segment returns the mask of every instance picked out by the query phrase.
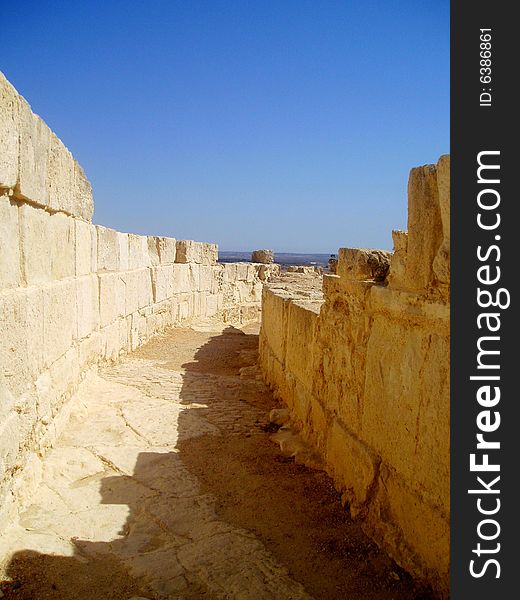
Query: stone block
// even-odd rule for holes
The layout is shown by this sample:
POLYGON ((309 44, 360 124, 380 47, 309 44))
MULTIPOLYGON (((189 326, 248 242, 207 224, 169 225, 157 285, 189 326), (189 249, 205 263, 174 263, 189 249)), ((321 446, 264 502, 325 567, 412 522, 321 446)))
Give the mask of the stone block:
POLYGON ((437 163, 437 181, 439 204, 442 227, 442 242, 434 259, 433 268, 434 273, 439 283, 446 286, 450 284, 450 156, 442 156, 437 163))
POLYGON ((79 219, 74 219, 75 225, 75 272, 76 276, 88 275, 97 271, 97 234, 95 226, 89 223, 79 219))
POLYGON ((326 447, 326 460, 328 469, 335 481, 339 483, 342 490, 347 491, 352 502, 359 506, 363 505, 367 501, 376 476, 379 460, 365 444, 350 433, 335 419, 328 432, 326 447))
POLYGON ((139 309, 147 307, 151 305, 153 300, 152 281, 152 268, 147 268, 145 269, 141 269, 137 271, 138 281, 138 305, 139 309))
POLYGON ((193 272, 190 265, 184 264, 174 264, 172 270, 172 278, 173 284, 172 293, 184 293, 192 291, 195 287, 196 283, 193 276, 193 272))
POLYGON ((443 240, 443 229, 439 199, 439 191, 437 181, 437 168, 433 165, 422 166, 411 170, 408 186, 408 240, 407 263, 407 283, 412 291, 426 292, 432 283, 433 275, 433 261, 443 240))
POLYGON ((199 290, 204 291, 211 292, 214 288, 214 267, 207 265, 201 265, 199 268, 199 280, 200 278, 199 286, 199 290))
POLYGON ((140 282, 138 269, 120 273, 120 279, 124 282, 125 290, 125 308, 124 312, 125 316, 131 315, 139 309, 139 284, 140 282))
POLYGON ((75 276, 75 235, 74 220, 62 213, 50 214, 43 210, 29 205, 22 205, 19 212, 21 228, 22 266, 26 282, 30 285, 75 276))
POLYGON ((406 265, 408 242, 408 235, 406 231, 397 230, 393 230, 392 233, 394 248, 391 260, 388 278, 390 286, 397 289, 402 288, 406 288, 406 265))
POLYGON ((103 328, 121 318, 125 316, 125 283, 119 273, 104 273, 98 275, 99 279, 100 325, 103 328))
POLYGON ((74 159, 74 189, 72 214, 90 222, 92 219, 94 208, 92 189, 91 185, 84 172, 83 168, 74 159))
POLYGON ((19 288, 0 294, 0 338, 2 342, 0 346, 0 363, 2 367, 2 374, 9 388, 13 394, 19 394, 28 387, 43 367, 43 356, 44 340, 43 333, 44 317, 43 294, 41 290, 36 288, 19 288))
POLYGON ((158 237, 157 240, 158 241, 159 259, 161 264, 170 264, 176 262, 176 242, 175 238, 165 237, 158 237))
POLYGON ((159 246, 158 242, 159 238, 155 236, 147 236, 148 253, 151 266, 156 266, 160 263, 159 252, 159 246))
POLYGON ((153 293, 153 301, 156 303, 163 301, 171 297, 174 292, 174 277, 173 273, 174 269, 173 265, 161 265, 152 268, 153 277, 152 281, 153 293))
POLYGON ((201 243, 191 240, 176 240, 176 263, 183 263, 201 262, 201 243))
POLYGON ((142 268, 150 266, 152 262, 149 253, 148 237, 144 236, 132 234, 128 234, 129 264, 127 268, 134 269, 142 268))
POLYGON ((44 313, 43 328, 44 355, 45 365, 49 366, 66 352, 70 347, 77 333, 76 283, 73 279, 60 282, 55 282, 44 287, 43 292, 44 313))
POLYGON ((20 249, 20 243, 18 206, 11 202, 10 198, 6 195, 0 195, 0 289, 19 286, 22 280, 20 249))
POLYGON ((129 269, 129 240, 130 234, 123 233, 121 232, 117 232, 118 241, 119 249, 119 258, 118 271, 125 271, 129 269))
POLYGON ((63 211, 69 214, 74 214, 74 195, 75 191, 74 170, 74 161, 73 156, 53 132, 50 137, 49 159, 47 171, 48 206, 55 211, 63 211))
POLYGON ((407 479, 417 481, 426 490, 446 492, 446 477, 449 461, 449 337, 432 333, 429 324, 411 326, 407 320, 388 319, 385 314, 377 314, 374 319, 367 350, 365 389, 362 418, 362 437, 386 462, 407 479), (421 435, 425 435, 427 439, 421 441, 421 435))
POLYGON ((262 323, 261 336, 265 336, 266 341, 270 348, 275 358, 283 365, 285 366, 287 338, 287 326, 290 301, 290 295, 286 293, 282 292, 275 293, 264 286, 262 301, 262 309, 265 315, 262 323))
POLYGON ((97 237, 97 263, 98 271, 116 271, 120 270, 120 239, 119 234, 117 231, 96 225, 97 237))
POLYGON ((390 263, 391 253, 382 250, 351 248, 340 248, 339 252, 338 267, 337 272, 340 277, 351 280, 364 281, 384 281, 388 271, 390 263))
POLYGON ((176 255, 175 262, 180 263, 188 263, 205 264, 209 265, 216 264, 218 257, 218 246, 215 244, 204 243, 191 240, 177 240, 176 245, 176 255))
POLYGON ((206 316, 208 317, 212 317, 216 315, 218 311, 218 298, 215 294, 211 294, 206 297, 206 316))
POLYGON ((274 254, 272 250, 262 249, 264 250, 256 250, 252 252, 251 258, 251 262, 256 263, 266 264, 270 264, 274 262, 274 254))
POLYGON ((313 371, 313 349, 315 346, 315 338, 316 322, 319 312, 316 307, 312 302, 300 301, 293 301, 288 305, 287 312, 286 363, 287 369, 296 375, 300 381, 304 384, 309 392, 311 392, 315 375, 313 371))
MULTIPOLYGON (((427 503, 418 491, 410 488, 406 481, 392 469, 382 463, 375 499, 370 508, 367 521, 369 531, 375 533, 379 541, 398 560, 413 567, 414 574, 427 579, 437 588, 447 592, 447 583, 449 579, 450 534, 448 517, 433 506, 427 503)), ((449 597, 447 593, 442 597, 449 597)))
POLYGON ((51 214, 48 222, 49 226, 48 252, 50 255, 51 265, 51 279, 56 280, 68 277, 73 277, 75 273, 75 219, 62 213, 51 214))
POLYGON ((79 355, 77 347, 72 346, 49 367, 51 383, 52 397, 54 401, 51 406, 53 418, 59 415, 62 404, 60 400, 65 395, 70 396, 76 387, 78 382, 80 373, 79 368, 79 355))
POLYGON ((14 188, 17 182, 18 176, 19 152, 19 97, 16 91, 0 71, 0 188, 14 188))
POLYGON ((88 275, 76 279, 77 322, 78 324, 77 339, 81 340, 89 335, 99 327, 99 292, 98 288, 99 284, 97 275, 88 275))
POLYGON ((15 189, 17 195, 44 207, 49 207, 47 170, 48 166, 52 132, 49 128, 38 116, 34 115, 26 101, 20 98, 19 107, 19 131, 20 137, 18 182, 15 189))

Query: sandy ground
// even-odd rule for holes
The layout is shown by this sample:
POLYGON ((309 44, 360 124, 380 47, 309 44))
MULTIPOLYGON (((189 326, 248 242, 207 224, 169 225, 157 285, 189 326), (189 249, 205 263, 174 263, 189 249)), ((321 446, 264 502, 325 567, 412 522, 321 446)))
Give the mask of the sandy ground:
POLYGON ((78 404, 63 436, 44 460, 42 486, 0 541, 0 556, 4 556, 0 590, 4 598, 75 600, 185 599, 390 600, 426 599, 431 597, 370 541, 348 516, 328 476, 285 457, 271 438, 275 426, 269 423, 269 410, 279 406, 252 369, 239 370, 257 364, 258 325, 250 325, 240 329, 206 321, 190 328, 172 330, 83 383, 78 404))

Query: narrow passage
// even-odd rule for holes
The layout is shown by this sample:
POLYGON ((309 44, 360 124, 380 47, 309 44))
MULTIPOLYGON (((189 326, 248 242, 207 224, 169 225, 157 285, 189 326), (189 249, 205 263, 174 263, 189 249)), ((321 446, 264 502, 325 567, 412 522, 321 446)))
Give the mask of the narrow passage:
POLYGON ((294 462, 270 438, 273 428, 268 419, 270 409, 280 406, 261 381, 257 371, 258 323, 239 328, 208 321, 186 328, 170 330, 114 365, 105 367, 82 384, 68 427, 43 462, 43 482, 34 497, 0 542, 0 556, 6 556, 0 575, 0 597, 24 600, 236 599, 247 600, 407 600, 431 597, 419 587, 363 534, 359 525, 351 521, 327 475, 294 462))

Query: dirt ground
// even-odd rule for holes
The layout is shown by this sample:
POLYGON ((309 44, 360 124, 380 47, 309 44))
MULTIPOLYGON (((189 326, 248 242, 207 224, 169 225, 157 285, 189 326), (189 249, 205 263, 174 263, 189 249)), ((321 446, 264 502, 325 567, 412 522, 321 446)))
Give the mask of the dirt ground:
POLYGON ((162 598, 189 599, 204 598, 354 600, 424 600, 434 597, 404 572, 363 533, 359 524, 351 520, 326 473, 305 467, 284 456, 270 437, 276 428, 269 421, 269 411, 279 405, 251 368, 241 374, 239 369, 257 364, 258 326, 234 327, 203 323, 192 328, 172 329, 117 364, 104 368, 87 395, 93 407, 73 420, 49 463, 46 489, 23 514, 0 549, 7 553, 0 597, 38 600, 162 598), (68 477, 71 448, 80 456, 81 470, 68 477), (85 485, 85 496, 75 495, 79 485, 85 485), (118 531, 108 519, 124 522, 118 531), (88 460, 80 453, 92 452, 88 460))

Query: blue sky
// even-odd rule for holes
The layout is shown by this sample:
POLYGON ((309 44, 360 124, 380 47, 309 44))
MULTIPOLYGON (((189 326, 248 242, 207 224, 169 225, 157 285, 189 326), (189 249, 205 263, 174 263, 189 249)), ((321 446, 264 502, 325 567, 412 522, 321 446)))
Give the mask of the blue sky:
POLYGON ((124 231, 217 242, 222 250, 246 250, 265 247, 291 252, 335 252, 342 246, 391 248, 391 229, 406 228, 406 187, 410 167, 433 162, 449 150, 449 1, 438 0, 348 1, 121 0, 0 1, 0 14, 4 36, 0 58, 0 69, 70 149, 83 166, 94 187, 95 222, 124 231))

